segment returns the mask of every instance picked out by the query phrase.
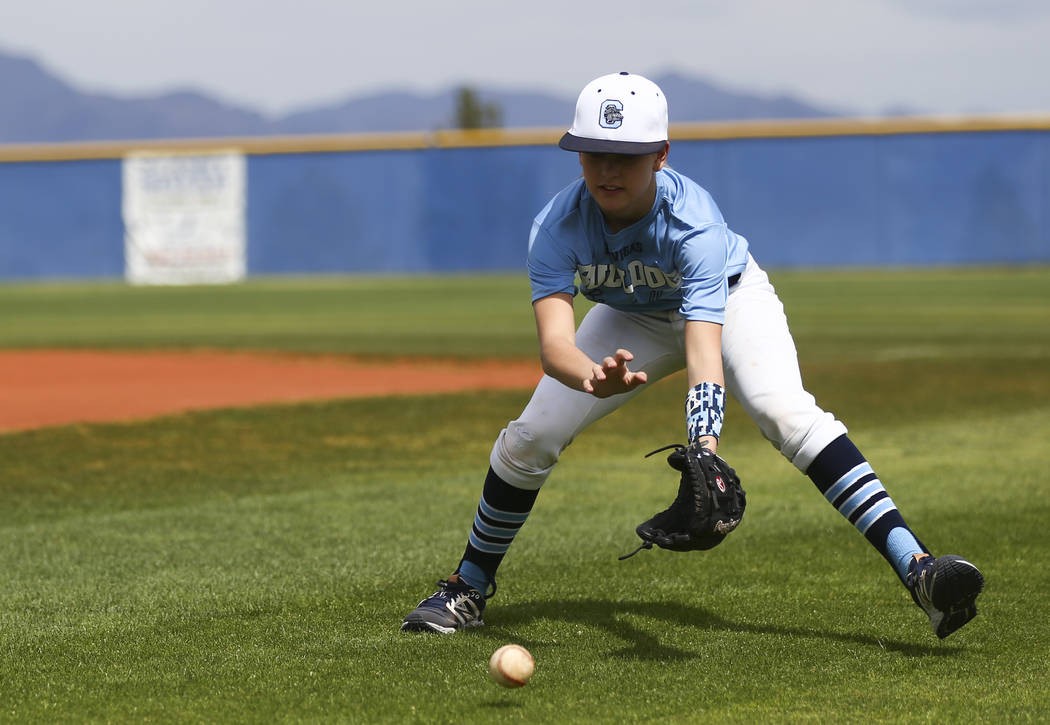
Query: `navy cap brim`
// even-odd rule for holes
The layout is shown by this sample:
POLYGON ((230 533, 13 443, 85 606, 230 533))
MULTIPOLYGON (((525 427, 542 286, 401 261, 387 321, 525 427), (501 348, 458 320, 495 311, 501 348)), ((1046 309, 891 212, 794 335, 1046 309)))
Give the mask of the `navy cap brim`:
POLYGON ((653 142, 632 142, 579 137, 566 132, 559 141, 558 146, 564 150, 577 152, 621 154, 626 155, 644 155, 661 151, 668 142, 666 140, 653 142))

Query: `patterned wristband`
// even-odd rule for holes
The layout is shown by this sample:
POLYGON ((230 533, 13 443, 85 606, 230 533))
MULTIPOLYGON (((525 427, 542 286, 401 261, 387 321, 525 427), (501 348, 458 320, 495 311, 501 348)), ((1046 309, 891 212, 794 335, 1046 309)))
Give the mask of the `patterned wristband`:
POLYGON ((690 390, 687 396, 685 408, 688 440, 691 443, 703 436, 719 437, 723 424, 725 405, 725 393, 722 386, 712 382, 702 382, 690 390))

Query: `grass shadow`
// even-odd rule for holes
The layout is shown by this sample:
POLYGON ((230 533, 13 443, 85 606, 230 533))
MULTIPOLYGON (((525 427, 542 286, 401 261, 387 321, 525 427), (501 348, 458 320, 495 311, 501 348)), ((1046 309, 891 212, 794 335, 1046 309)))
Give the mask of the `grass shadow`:
MULTIPOLYGON (((611 656, 636 660, 686 660, 701 657, 700 653, 692 652, 665 641, 632 625, 628 620, 629 615, 661 620, 673 625, 691 627, 704 631, 719 631, 821 639, 856 644, 898 653, 910 657, 945 656, 958 652, 961 648, 939 644, 926 645, 885 639, 871 636, 810 628, 740 623, 703 608, 680 603, 644 601, 617 601, 597 599, 527 601, 500 607, 498 615, 493 617, 486 627, 475 630, 479 636, 506 639, 506 629, 517 629, 541 620, 550 620, 599 627, 611 636, 624 642, 624 646, 612 652, 611 656)), ((525 638, 519 637, 515 640, 527 647, 531 645, 525 638)), ((532 646, 542 646, 542 643, 533 642, 532 646)))

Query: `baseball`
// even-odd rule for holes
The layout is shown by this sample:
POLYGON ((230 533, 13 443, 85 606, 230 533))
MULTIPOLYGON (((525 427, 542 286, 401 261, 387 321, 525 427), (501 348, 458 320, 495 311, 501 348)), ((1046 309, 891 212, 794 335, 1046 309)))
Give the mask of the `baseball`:
POLYGON ((516 688, 524 686, 528 682, 534 671, 534 661, 530 653, 524 647, 514 644, 509 644, 500 647, 493 653, 489 661, 489 674, 499 684, 508 688, 516 688))

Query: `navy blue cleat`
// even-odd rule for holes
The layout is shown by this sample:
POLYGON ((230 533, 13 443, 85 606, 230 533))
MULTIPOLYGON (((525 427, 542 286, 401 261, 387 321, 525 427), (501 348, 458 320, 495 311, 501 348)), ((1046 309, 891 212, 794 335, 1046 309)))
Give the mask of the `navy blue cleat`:
POLYGON ((943 639, 964 625, 976 616, 977 612, 975 601, 984 584, 983 574, 973 564, 956 555, 946 555, 938 557, 926 556, 911 560, 905 583, 916 604, 926 612, 930 619, 933 630, 939 638, 943 639))
POLYGON ((418 606, 405 617, 401 626, 401 631, 431 632, 445 634, 450 634, 460 630, 484 625, 481 616, 485 606, 485 595, 465 583, 458 574, 453 574, 446 580, 438 581, 439 590, 432 595, 422 600, 418 606))

